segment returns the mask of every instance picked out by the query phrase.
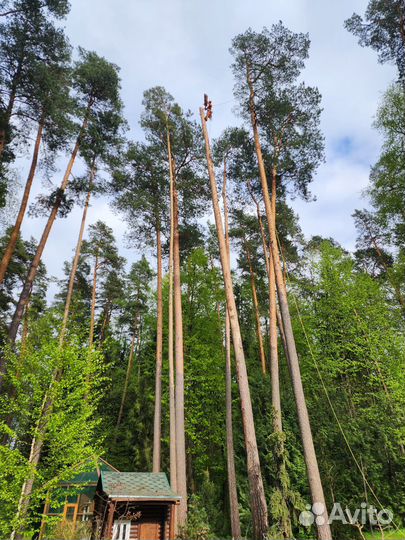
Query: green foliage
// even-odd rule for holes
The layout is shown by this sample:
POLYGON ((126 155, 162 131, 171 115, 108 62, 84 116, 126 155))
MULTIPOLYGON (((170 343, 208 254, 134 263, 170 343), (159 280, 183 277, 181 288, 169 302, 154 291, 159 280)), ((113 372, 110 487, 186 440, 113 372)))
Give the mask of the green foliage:
POLYGON ((308 87, 298 79, 308 57, 309 43, 308 35, 293 32, 286 28, 281 21, 269 29, 265 28, 260 33, 249 29, 233 39, 231 52, 234 57, 232 68, 235 76, 235 85, 234 94, 239 103, 241 113, 244 118, 250 119, 251 99, 254 101, 256 122, 263 128, 262 144, 268 175, 274 170, 277 175, 277 188, 282 194, 287 190, 294 194, 298 193, 305 198, 309 198, 308 185, 312 180, 315 171, 324 158, 324 141, 319 127, 321 110, 320 104, 321 96, 316 88, 308 87), (250 95, 250 82, 255 96, 250 95))
POLYGON ((89 467, 102 450, 102 439, 98 430, 99 420, 95 414, 106 383, 106 364, 99 352, 90 351, 84 346, 80 335, 71 333, 66 346, 61 350, 54 334, 58 320, 50 313, 32 326, 29 337, 17 355, 10 350, 5 352, 9 367, 7 375, 9 384, 14 390, 13 399, 9 400, 3 395, 0 404, 2 434, 15 442, 1 447, 2 457, 0 475, 2 479, 0 491, 0 530, 3 535, 9 534, 12 528, 20 524, 16 512, 15 502, 19 500, 21 487, 30 469, 34 475, 34 488, 31 500, 32 513, 24 527, 34 527, 38 519, 37 510, 49 494, 57 500, 59 482, 68 480, 89 467), (51 396, 53 405, 44 436, 43 456, 38 467, 33 468, 27 463, 31 439, 37 432, 37 426, 45 396, 51 396), (62 369, 62 378, 55 382, 54 373, 56 369, 62 369))
POLYGON ((402 0, 369 0, 364 19, 359 14, 354 14, 345 23, 346 28, 358 38, 361 46, 368 46, 375 50, 378 54, 379 61, 382 63, 391 62, 396 64, 401 80, 405 75, 405 50, 404 27, 405 6, 402 0))
POLYGON ((187 521, 186 525, 179 531, 178 537, 183 540, 187 540, 192 538, 198 540, 208 540, 213 537, 208 524, 208 516, 199 496, 193 495, 189 501, 189 507, 187 521))
POLYGON ((405 95, 402 88, 397 84, 391 86, 386 93, 379 109, 375 125, 383 135, 383 146, 381 156, 371 172, 369 192, 372 204, 376 208, 381 227, 389 230, 391 243, 403 249, 405 245, 405 223, 403 209, 403 202, 405 195, 405 162, 404 158, 405 108, 405 95))
POLYGON ((320 449, 321 461, 324 477, 334 494, 335 499, 353 506, 374 496, 364 484, 361 475, 344 440, 342 431, 361 466, 369 484, 378 495, 379 501, 394 508, 396 515, 403 515, 402 497, 403 484, 395 481, 395 470, 403 466, 403 455, 401 450, 404 438, 403 425, 403 403, 405 396, 403 391, 405 343, 403 339, 402 324, 397 312, 388 306, 383 288, 367 274, 355 271, 353 261, 339 249, 326 243, 321 246, 320 258, 314 265, 314 277, 312 299, 306 310, 304 322, 310 337, 304 368, 304 379, 313 419, 316 445, 320 449), (316 391, 312 382, 320 377, 339 421, 331 413, 331 406, 328 400, 322 408, 326 396, 316 391), (394 473, 388 484, 383 480, 394 473), (381 455, 387 456, 385 460, 381 462, 381 455))

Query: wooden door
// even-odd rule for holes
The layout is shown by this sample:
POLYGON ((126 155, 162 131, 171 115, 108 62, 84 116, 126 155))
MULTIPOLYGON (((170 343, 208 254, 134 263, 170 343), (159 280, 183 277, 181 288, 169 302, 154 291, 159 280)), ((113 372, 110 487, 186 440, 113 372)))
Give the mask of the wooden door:
POLYGON ((161 522, 156 519, 152 519, 140 522, 139 540, 161 540, 162 536, 161 537, 162 529, 161 522))

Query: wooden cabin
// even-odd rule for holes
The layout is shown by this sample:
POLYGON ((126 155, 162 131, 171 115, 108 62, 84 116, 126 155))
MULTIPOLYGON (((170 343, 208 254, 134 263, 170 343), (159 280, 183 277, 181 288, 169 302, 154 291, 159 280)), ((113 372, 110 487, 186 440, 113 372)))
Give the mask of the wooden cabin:
POLYGON ((165 473, 148 473, 101 471, 100 478, 96 489, 92 540, 174 540, 174 525, 176 506, 181 498, 172 491, 165 473))
POLYGON ((89 470, 79 474, 67 482, 61 482, 59 488, 60 496, 51 505, 47 501, 44 507, 39 539, 47 536, 48 532, 47 522, 53 517, 62 517, 62 522, 73 529, 82 530, 86 528, 90 531, 88 538, 90 538, 92 519, 93 521, 94 501, 97 487, 101 472, 104 471, 119 472, 110 464, 101 458, 93 464, 89 464, 89 470), (87 523, 89 527, 82 527, 87 523))

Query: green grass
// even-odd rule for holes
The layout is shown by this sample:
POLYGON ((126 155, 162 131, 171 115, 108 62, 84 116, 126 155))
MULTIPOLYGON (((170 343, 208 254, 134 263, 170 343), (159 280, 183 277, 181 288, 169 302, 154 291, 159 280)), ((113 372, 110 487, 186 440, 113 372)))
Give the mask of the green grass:
POLYGON ((405 529, 400 529, 400 530, 389 532, 391 531, 388 531, 384 532, 384 536, 382 536, 380 532, 370 533, 364 533, 364 535, 367 540, 380 540, 384 538, 384 540, 405 540, 405 529))

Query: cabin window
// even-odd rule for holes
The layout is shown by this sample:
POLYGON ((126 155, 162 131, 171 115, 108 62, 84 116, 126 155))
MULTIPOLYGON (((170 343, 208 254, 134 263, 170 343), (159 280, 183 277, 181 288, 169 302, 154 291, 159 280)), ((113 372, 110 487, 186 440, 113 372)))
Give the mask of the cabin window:
POLYGON ((88 521, 90 520, 92 515, 90 511, 90 505, 87 504, 82 507, 82 521, 88 521))
POLYGON ((130 536, 131 521, 116 520, 114 523, 113 532, 113 540, 129 540, 130 536))
POLYGON ((89 497, 85 494, 81 494, 79 498, 78 516, 77 517, 78 521, 89 521, 92 519, 93 507, 92 502, 89 497))
POLYGON ((64 510, 64 521, 68 521, 75 522, 76 520, 78 505, 76 504, 66 504, 64 510))

